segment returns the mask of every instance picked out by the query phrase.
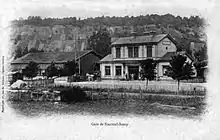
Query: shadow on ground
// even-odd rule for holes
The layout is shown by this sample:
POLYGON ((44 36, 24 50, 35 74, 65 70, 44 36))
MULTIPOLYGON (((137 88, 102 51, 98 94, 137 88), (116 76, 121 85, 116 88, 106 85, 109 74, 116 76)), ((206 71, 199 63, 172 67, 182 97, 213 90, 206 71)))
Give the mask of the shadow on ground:
POLYGON ((142 100, 138 101, 130 99, 122 100, 116 100, 110 99, 112 100, 103 99, 105 100, 98 100, 81 102, 71 103, 70 104, 58 102, 38 102, 32 101, 28 102, 14 101, 9 101, 8 103, 13 110, 17 113, 24 116, 31 117, 37 117, 42 115, 65 114, 71 114, 90 115, 94 115, 117 116, 126 116, 130 115, 141 116, 152 116, 165 115, 169 115, 177 117, 190 118, 196 118, 201 116, 204 112, 205 108, 205 104, 203 104, 198 107, 193 109, 189 109, 169 106, 164 106, 159 103, 155 103, 149 102, 146 100, 142 100))

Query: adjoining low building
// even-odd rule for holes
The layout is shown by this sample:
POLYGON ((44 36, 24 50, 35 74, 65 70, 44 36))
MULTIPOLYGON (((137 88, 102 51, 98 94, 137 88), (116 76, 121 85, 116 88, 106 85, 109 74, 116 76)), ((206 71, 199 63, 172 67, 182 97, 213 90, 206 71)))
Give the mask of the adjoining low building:
POLYGON ((33 53, 29 53, 22 57, 15 60, 11 62, 11 70, 13 71, 17 71, 21 72, 27 65, 30 61, 32 61, 36 62, 39 66, 40 70, 39 71, 39 75, 44 75, 42 74, 46 71, 45 70, 51 63, 52 62, 56 65, 54 66, 63 67, 65 62, 70 61, 76 61, 79 65, 80 63, 80 75, 86 75, 84 74, 93 72, 97 63, 101 58, 101 56, 94 51, 90 50, 86 50, 88 51, 70 52, 47 52, 33 53))
MULTIPOLYGON (((157 78, 168 78, 165 74, 166 71, 170 61, 173 55, 177 53, 176 41, 168 34, 158 34, 160 35, 152 34, 147 34, 149 35, 139 36, 123 37, 119 39, 112 43, 111 54, 108 55, 101 60, 100 59, 100 64, 101 78, 104 79, 125 79, 127 74, 128 77, 134 76, 134 79, 139 79, 141 67, 140 66, 140 61, 146 59, 151 58, 157 62, 156 69, 157 74, 157 78)), ((193 60, 190 56, 185 53, 180 52, 182 53, 182 54, 187 56, 187 60, 190 62, 194 61, 193 60)))

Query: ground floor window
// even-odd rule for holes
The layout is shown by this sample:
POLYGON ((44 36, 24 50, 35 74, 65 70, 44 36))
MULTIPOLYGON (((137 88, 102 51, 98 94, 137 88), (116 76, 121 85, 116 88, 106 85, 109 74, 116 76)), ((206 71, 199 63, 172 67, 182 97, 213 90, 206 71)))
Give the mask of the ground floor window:
POLYGON ((166 76, 167 75, 167 71, 169 66, 162 66, 163 74, 163 76, 166 76))
POLYGON ((136 80, 139 79, 139 66, 128 66, 128 75, 129 73, 128 78, 132 80, 136 80))
POLYGON ((111 75, 110 66, 105 66, 105 74, 106 76, 110 76, 111 75))
POLYGON ((116 76, 121 76, 122 74, 121 75, 122 71, 122 67, 120 66, 116 66, 115 68, 116 72, 116 76))

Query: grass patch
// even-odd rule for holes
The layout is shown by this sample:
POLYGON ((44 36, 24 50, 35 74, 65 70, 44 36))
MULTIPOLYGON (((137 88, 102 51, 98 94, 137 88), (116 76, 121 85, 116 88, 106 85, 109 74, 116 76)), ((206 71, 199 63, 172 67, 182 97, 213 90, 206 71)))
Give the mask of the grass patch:
POLYGON ((156 105, 150 103, 156 100, 155 98, 151 99, 151 102, 147 100, 139 100, 139 101, 130 98, 126 100, 125 99, 113 100, 115 99, 105 100, 92 101, 82 102, 77 102, 73 104, 62 103, 44 102, 10 102, 10 105, 16 112, 25 116, 33 117, 37 117, 42 114, 52 115, 55 114, 67 114, 74 115, 72 114, 93 115, 121 116, 136 115, 145 116, 170 115, 180 117, 184 117, 190 118, 197 117, 203 114, 203 109, 201 107, 194 110, 185 109, 169 108, 164 107, 164 108, 159 107, 156 105))
MULTIPOLYGON (((30 114, 34 115, 44 113, 42 114, 58 113, 89 113, 97 115, 99 114, 108 115, 125 115, 129 114, 144 115, 158 115, 163 114, 163 115, 186 116, 197 116, 200 114, 202 114, 205 109, 206 103, 204 97, 194 96, 186 96, 183 98, 179 96, 166 96, 160 95, 168 93, 177 94, 166 90, 160 90, 155 92, 150 90, 146 90, 136 89, 135 90, 123 88, 110 89, 106 88, 82 88, 77 86, 73 87, 57 86, 46 90, 56 90, 60 91, 61 99, 62 102, 58 103, 48 102, 43 101, 39 102, 31 101, 33 102, 11 102, 13 108, 17 110, 23 114, 30 114), (95 93, 104 92, 115 92, 116 94, 113 93, 113 96, 109 98, 98 94, 94 95, 95 99, 91 100, 91 97, 87 95, 85 91, 89 91, 89 90, 95 93), (160 104, 165 105, 177 106, 188 107, 193 107, 196 109, 194 110, 172 107, 160 106, 160 104), (145 94, 144 96, 140 97, 141 94, 127 94, 130 93, 135 93, 141 93, 139 92, 148 93, 156 93, 154 94, 145 94), (65 104, 73 102, 75 104, 65 104)), ((189 91, 180 91, 179 94, 193 94, 189 91)))
POLYGON ((62 89, 60 95, 62 103, 63 102, 68 102, 66 103, 75 102, 79 102, 88 100, 88 98, 85 92, 79 87, 73 87, 69 88, 66 88, 62 89))

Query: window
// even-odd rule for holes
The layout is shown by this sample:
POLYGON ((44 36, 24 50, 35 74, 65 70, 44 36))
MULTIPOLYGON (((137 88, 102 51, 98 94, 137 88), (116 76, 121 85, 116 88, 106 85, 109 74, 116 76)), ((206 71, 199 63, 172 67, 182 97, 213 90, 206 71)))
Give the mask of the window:
POLYGON ((147 46, 147 57, 152 57, 152 46, 147 46))
POLYGON ((128 57, 132 58, 133 57, 138 57, 138 47, 128 47, 128 57))
POLYGON ((134 47, 134 57, 138 57, 138 47, 134 47))
POLYGON ((132 51, 133 48, 132 47, 128 47, 128 57, 132 57, 133 52, 132 51))
POLYGON ((117 66, 115 67, 116 71, 116 76, 121 76, 122 69, 121 66, 117 66))
POLYGON ((162 66, 163 70, 163 75, 166 76, 167 74, 167 69, 168 71, 169 66, 162 66))
POLYGON ((120 57, 121 52, 120 54, 120 48, 118 46, 116 49, 116 58, 120 58, 121 56, 120 57))
POLYGON ((110 76, 111 75, 110 66, 105 66, 105 74, 106 76, 110 76))

